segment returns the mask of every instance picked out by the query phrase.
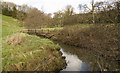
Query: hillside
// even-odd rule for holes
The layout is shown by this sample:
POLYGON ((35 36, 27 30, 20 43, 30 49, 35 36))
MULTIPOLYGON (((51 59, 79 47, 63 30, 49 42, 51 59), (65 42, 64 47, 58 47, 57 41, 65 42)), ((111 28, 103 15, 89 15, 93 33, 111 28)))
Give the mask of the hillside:
POLYGON ((6 38, 11 35, 15 33, 19 32, 19 30, 23 29, 23 27, 19 27, 21 24, 18 20, 11 17, 6 16, 2 15, 2 39, 5 40, 5 38, 6 38))
POLYGON ((21 30, 25 27, 19 27, 23 24, 17 20, 13 18, 6 16, 2 15, 2 61, 3 71, 29 71, 27 70, 36 71, 54 71, 62 69, 64 66, 65 60, 63 59, 62 58, 61 52, 59 52, 59 46, 54 44, 53 42, 48 39, 44 39, 36 36, 34 35, 29 35, 25 33, 21 33, 20 30, 21 30), (60 62, 63 61, 62 63, 60 62))

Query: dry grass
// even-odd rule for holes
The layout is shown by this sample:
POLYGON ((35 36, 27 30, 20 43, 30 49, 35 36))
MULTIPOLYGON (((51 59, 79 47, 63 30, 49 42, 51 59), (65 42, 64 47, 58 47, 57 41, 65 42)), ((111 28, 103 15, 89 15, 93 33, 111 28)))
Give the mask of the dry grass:
POLYGON ((25 39, 24 38, 25 34, 21 33, 15 33, 17 34, 13 34, 10 38, 6 38, 8 39, 4 42, 11 45, 18 45, 22 43, 25 39))

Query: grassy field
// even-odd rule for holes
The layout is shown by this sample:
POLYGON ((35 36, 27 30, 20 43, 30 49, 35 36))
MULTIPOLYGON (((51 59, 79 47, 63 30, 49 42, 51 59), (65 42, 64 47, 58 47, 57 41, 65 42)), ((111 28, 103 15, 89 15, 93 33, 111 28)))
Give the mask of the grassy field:
POLYGON ((19 21, 10 17, 2 15, 3 19, 2 17, 2 61, 3 59, 2 64, 4 72, 5 71, 29 71, 27 70, 35 71, 33 70, 42 71, 53 71, 62 69, 64 66, 65 60, 63 60, 60 52, 58 51, 60 47, 59 46, 54 44, 53 42, 48 39, 44 39, 36 36, 34 35, 30 35, 23 33, 22 33, 19 31, 25 28, 19 26, 22 25, 19 21), (62 64, 61 62, 62 60, 62 64))

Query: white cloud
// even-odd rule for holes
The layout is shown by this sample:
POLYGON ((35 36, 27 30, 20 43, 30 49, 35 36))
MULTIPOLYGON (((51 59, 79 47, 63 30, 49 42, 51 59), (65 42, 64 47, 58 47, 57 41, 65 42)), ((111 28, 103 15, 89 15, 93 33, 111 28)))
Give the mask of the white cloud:
MULTIPOLYGON (((27 4, 29 6, 35 7, 39 9, 44 11, 46 13, 53 13, 59 11, 57 10, 62 10, 64 8, 66 7, 64 6, 71 5, 74 7, 75 12, 79 12, 78 7, 79 4, 88 4, 92 1, 90 0, 2 0, 5 1, 12 2, 18 5, 27 4)), ((94 0, 97 1, 105 1, 103 0, 94 0)))

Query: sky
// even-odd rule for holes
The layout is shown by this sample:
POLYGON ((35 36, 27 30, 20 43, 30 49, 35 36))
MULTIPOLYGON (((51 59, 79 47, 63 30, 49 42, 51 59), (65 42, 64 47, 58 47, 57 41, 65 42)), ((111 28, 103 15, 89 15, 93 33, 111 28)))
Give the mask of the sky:
MULTIPOLYGON (((75 12, 78 13, 79 13, 79 10, 78 5, 81 4, 88 4, 88 6, 90 6, 91 0, 2 0, 8 2, 12 2, 18 5, 22 5, 25 4, 29 6, 38 8, 40 10, 44 11, 46 13, 52 13, 52 15, 55 11, 56 12, 60 10, 62 10, 68 5, 72 5, 72 7, 73 7, 75 12)), ((108 1, 106 0, 95 0, 95 2, 98 1, 108 1)))

